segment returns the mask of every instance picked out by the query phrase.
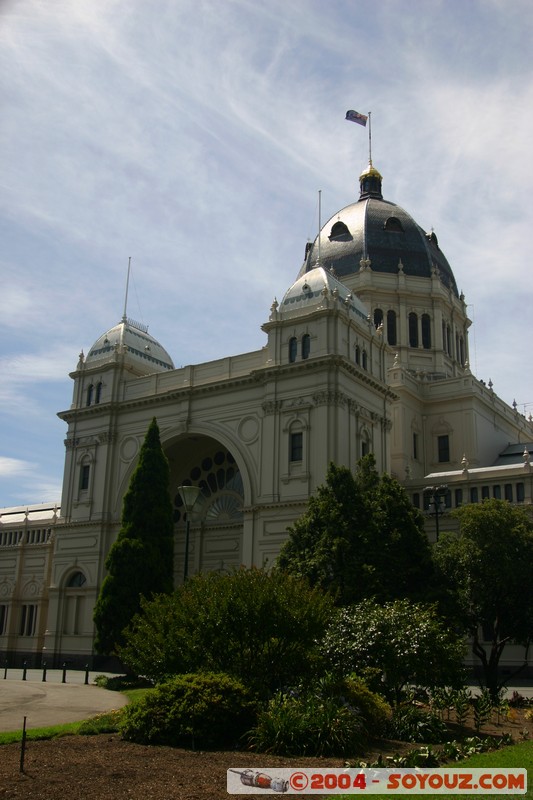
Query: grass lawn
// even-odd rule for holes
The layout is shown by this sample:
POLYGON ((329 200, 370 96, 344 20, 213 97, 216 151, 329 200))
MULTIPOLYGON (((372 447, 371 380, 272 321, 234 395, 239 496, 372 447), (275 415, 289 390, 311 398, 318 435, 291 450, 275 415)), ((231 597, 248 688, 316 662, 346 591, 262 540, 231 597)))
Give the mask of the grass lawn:
MULTIPOLYGON (((528 776, 527 783, 528 788, 526 795, 506 795, 502 793, 485 795, 491 798, 515 796, 533 799, 533 741, 527 741, 505 747, 499 750, 487 753, 477 754, 464 761, 447 763, 442 769, 473 768, 526 768, 528 776)), ((462 794, 445 794, 446 798, 461 798, 461 800, 479 800, 483 795, 479 794, 472 795, 462 794)), ((388 794, 367 794, 374 800, 389 800, 394 795, 388 794)), ((341 800, 349 796, 353 797, 358 795, 336 795, 337 800, 341 800)), ((403 792, 402 797, 408 796, 403 792)))
MULTIPOLYGON (((528 777, 527 782, 528 789, 526 795, 519 795, 522 797, 533 798, 533 741, 525 741, 493 752, 474 755, 466 761, 458 762, 457 765, 447 765, 443 768, 452 768, 456 766, 460 767, 465 766, 475 768, 526 768, 528 777)), ((459 795, 463 798, 467 798, 480 797, 480 795, 459 795)))

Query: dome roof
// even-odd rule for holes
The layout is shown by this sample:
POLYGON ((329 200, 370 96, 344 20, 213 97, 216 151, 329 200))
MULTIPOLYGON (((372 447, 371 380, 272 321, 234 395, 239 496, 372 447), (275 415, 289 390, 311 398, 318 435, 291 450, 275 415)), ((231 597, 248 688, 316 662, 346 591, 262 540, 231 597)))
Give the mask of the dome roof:
POLYGON ((314 307, 319 308, 324 306, 325 298, 331 296, 341 302, 363 321, 367 322, 369 312, 359 298, 355 295, 329 271, 320 265, 300 276, 284 295, 278 310, 282 316, 290 316, 309 311, 314 307))
POLYGON ((335 273, 341 279, 360 271, 361 261, 369 260, 367 264, 373 272, 397 274, 400 260, 406 275, 431 278, 435 266, 438 270, 442 282, 458 296, 457 286, 451 267, 439 247, 436 235, 432 232, 427 234, 402 207, 383 199, 381 192, 381 175, 371 164, 360 176, 361 193, 358 201, 345 207, 328 220, 313 243, 307 245, 305 261, 300 271, 300 276, 317 266, 319 259, 319 247, 318 240, 320 236, 320 264, 335 273))
POLYGON ((113 359, 116 353, 120 352, 126 354, 129 360, 144 373, 151 373, 174 369, 174 365, 168 353, 148 332, 148 327, 123 316, 122 321, 100 336, 91 348, 85 360, 86 366, 95 366, 99 363, 113 359))

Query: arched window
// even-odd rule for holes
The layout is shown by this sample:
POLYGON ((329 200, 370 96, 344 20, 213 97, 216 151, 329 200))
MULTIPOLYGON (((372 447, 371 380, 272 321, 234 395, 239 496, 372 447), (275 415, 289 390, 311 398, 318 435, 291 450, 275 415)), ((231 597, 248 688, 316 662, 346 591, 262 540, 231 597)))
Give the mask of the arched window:
POLYGON ((89 406, 92 404, 93 399, 94 387, 92 383, 88 388, 87 390, 86 401, 86 405, 89 406))
POLYGON ((361 357, 361 353, 359 345, 356 345, 355 348, 355 363, 358 365, 360 365, 361 357))
POLYGON ((78 571, 73 573, 66 584, 66 588, 79 588, 83 586, 86 582, 86 576, 80 571, 78 571))
POLYGON ((371 452, 371 441, 370 432, 367 427, 363 425, 359 432, 360 442, 360 456, 363 457, 367 455, 371 452))
POLYGON ((403 232, 403 227, 400 220, 396 217, 392 216, 387 219, 384 225, 384 229, 388 231, 395 232, 403 232))
POLYGON ((409 343, 410 347, 418 347, 418 318, 416 313, 412 312, 408 316, 409 338, 409 343))
POLYGON ((431 349, 431 322, 429 314, 423 314, 421 318, 422 336, 422 344, 424 349, 431 349))
POLYGON ((368 361, 367 354, 366 350, 363 350, 362 357, 362 366, 364 370, 367 370, 368 366, 368 361))
POLYGON ((346 225, 342 221, 337 221, 332 227, 330 234, 330 239, 344 237, 350 237, 350 232, 346 225))
POLYGON ((387 313, 387 338, 388 344, 393 346, 397 344, 396 317, 396 312, 393 310, 389 310, 387 313))
POLYGON ((447 352, 450 356, 452 355, 451 338, 451 329, 449 325, 447 325, 446 330, 447 351, 447 352))
POLYGON ((442 346, 445 353, 447 353, 447 345, 446 328, 446 324, 444 320, 442 322, 442 346))
POLYGON ((102 384, 102 382, 99 382, 96 387, 95 402, 97 404, 99 404, 101 400, 102 384))
POLYGON ((289 340, 289 362, 293 364, 296 360, 297 354, 297 341, 296 337, 291 337, 289 340))
POLYGON ((80 467, 80 477, 79 486, 80 492, 84 491, 88 491, 89 487, 90 479, 90 464, 86 463, 82 463, 80 467))
POLYGON ((437 435, 437 443, 438 459, 439 463, 444 463, 450 461, 450 438, 448 434, 437 435))
POLYGON ((294 431, 289 434, 289 460, 291 463, 296 462, 301 462, 303 459, 303 431, 294 431))
POLYGON ((382 323, 383 323, 383 311, 379 308, 374 310, 374 325, 377 330, 382 323))
POLYGON ((302 339, 302 359, 307 359, 310 354, 310 335, 305 333, 302 339))
POLYGON ((83 592, 80 592, 87 582, 84 574, 78 570, 69 577, 65 585, 65 589, 63 605, 63 635, 78 635, 82 632, 84 621, 86 600, 83 592))

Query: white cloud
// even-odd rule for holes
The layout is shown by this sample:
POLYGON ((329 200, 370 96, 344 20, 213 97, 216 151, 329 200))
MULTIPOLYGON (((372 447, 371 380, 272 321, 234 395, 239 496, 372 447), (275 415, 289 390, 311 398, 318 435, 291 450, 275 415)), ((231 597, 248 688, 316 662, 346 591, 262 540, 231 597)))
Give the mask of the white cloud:
POLYGON ((0 455, 0 476, 18 476, 30 473, 36 469, 36 464, 21 459, 6 457, 0 455))

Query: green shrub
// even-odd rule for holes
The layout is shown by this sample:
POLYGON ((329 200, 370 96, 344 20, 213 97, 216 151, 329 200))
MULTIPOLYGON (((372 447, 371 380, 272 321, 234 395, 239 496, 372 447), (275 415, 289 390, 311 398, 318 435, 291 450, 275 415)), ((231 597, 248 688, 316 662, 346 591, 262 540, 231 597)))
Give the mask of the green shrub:
POLYGON ((448 737, 448 730, 445 724, 436 714, 426 711, 416 705, 400 705, 395 708, 387 727, 387 734, 389 738, 408 742, 425 743, 441 743, 446 741, 448 737))
POLYGON ((153 683, 143 678, 130 675, 117 675, 109 676, 101 674, 96 676, 94 679, 94 683, 98 686, 108 690, 121 692, 126 690, 148 688, 152 687, 153 683))
POLYGON ((162 595, 142 603, 142 613, 136 616, 127 632, 126 643, 120 651, 120 657, 133 673, 145 676, 155 683, 161 683, 178 674, 204 672, 222 672, 236 677, 265 697, 271 696, 272 692, 317 674, 321 667, 317 641, 321 639, 333 613, 333 601, 319 590, 311 590, 304 581, 273 571, 239 568, 227 575, 214 572, 194 576, 170 595, 162 595))
POLYGON ((482 727, 490 721, 494 705, 494 702, 490 692, 488 689, 483 689, 479 695, 472 700, 473 711, 474 715, 474 723, 477 734, 479 733, 482 727))
POLYGON ((469 689, 464 687, 461 689, 456 691, 453 695, 453 705, 456 716, 456 721, 459 726, 464 727, 470 712, 471 708, 472 695, 469 689))
POLYGON ((239 681, 222 673, 196 673, 178 676, 157 688, 138 702, 125 708, 122 722, 120 727, 123 738, 138 743, 189 747, 207 749, 219 747, 234 747, 242 736, 252 727, 256 716, 255 704, 247 688, 239 681))
POLYGON ((379 605, 371 598, 346 608, 342 608, 321 641, 321 650, 331 670, 343 676, 354 672, 366 677, 365 671, 370 669, 375 674, 376 667, 380 670, 382 691, 387 693, 387 697, 397 703, 401 700, 407 687, 414 685, 421 687, 451 686, 462 685, 464 646, 464 638, 446 628, 434 605, 420 604, 404 599, 379 605))
POLYGON ((348 690, 333 680, 326 678, 308 690, 292 690, 287 693, 278 692, 270 701, 267 707, 259 713, 258 721, 249 738, 250 744, 259 751, 292 756, 352 756, 362 751, 367 740, 367 733, 364 716, 359 708, 351 704, 348 690))
POLYGON ((350 705, 357 708, 363 717, 366 730, 372 736, 380 736, 384 734, 389 720, 391 717, 392 711, 388 702, 376 692, 371 691, 364 680, 357 676, 351 676, 344 680, 344 691, 347 699, 350 705))

